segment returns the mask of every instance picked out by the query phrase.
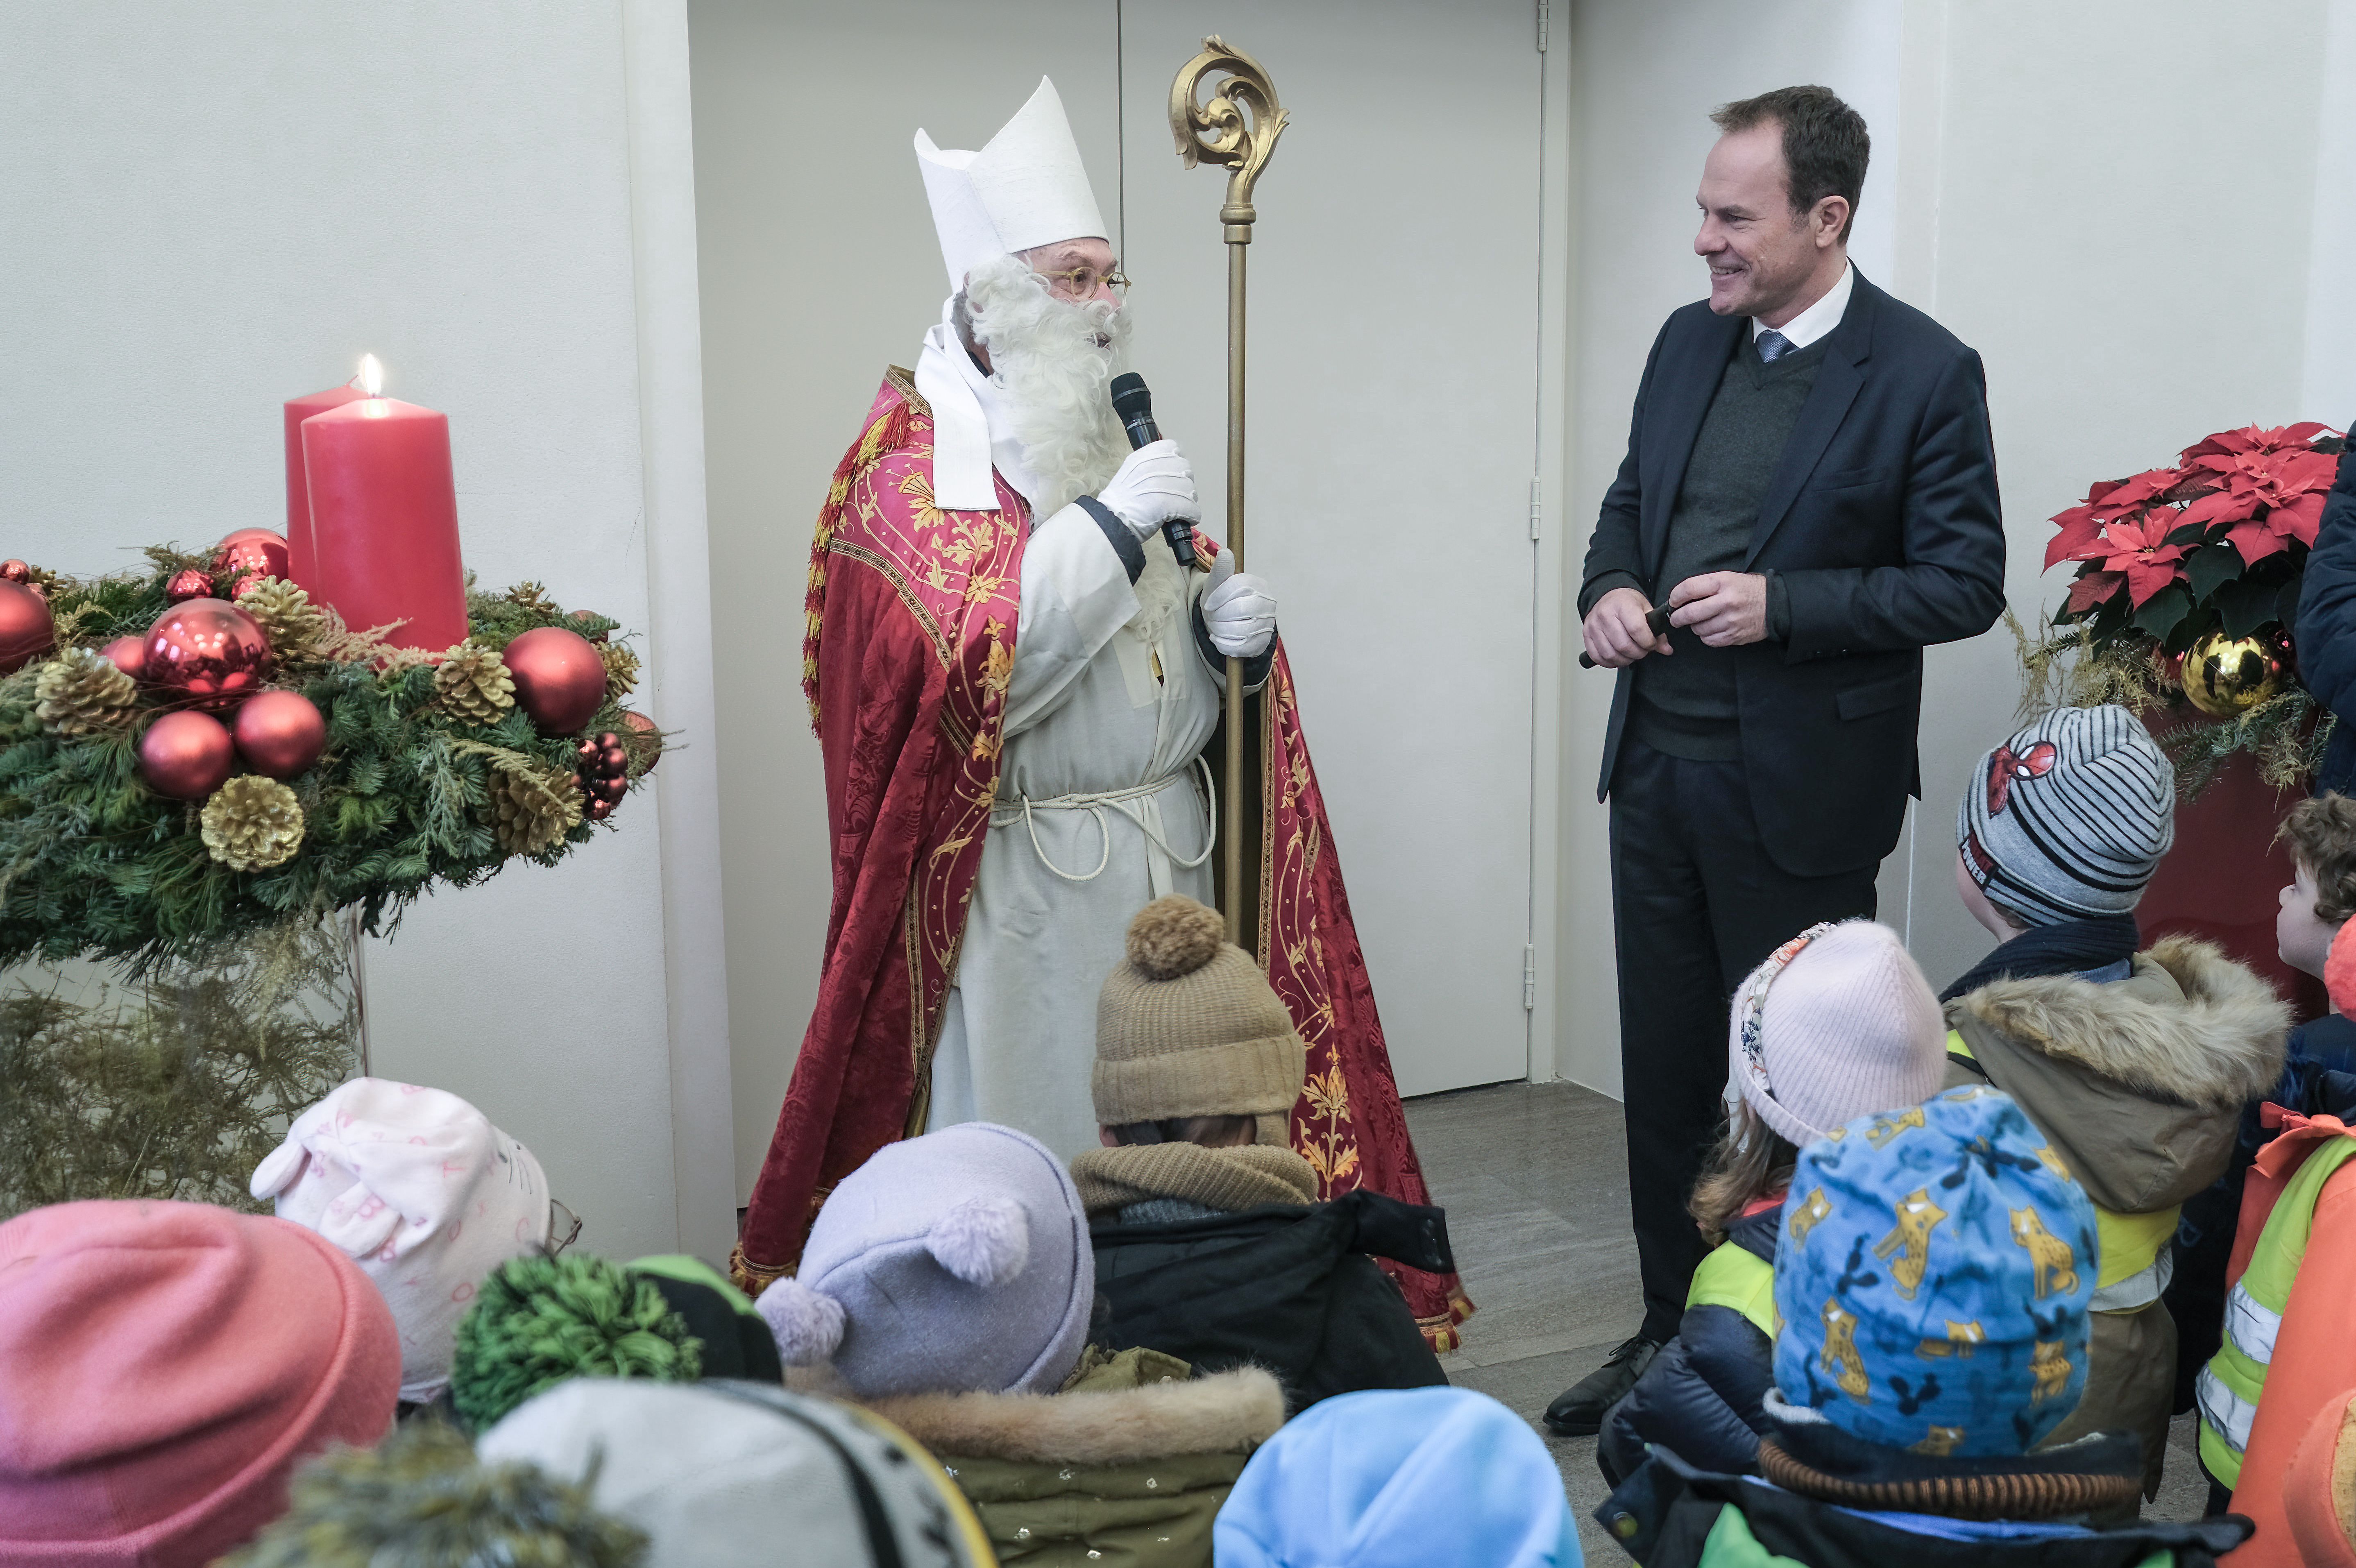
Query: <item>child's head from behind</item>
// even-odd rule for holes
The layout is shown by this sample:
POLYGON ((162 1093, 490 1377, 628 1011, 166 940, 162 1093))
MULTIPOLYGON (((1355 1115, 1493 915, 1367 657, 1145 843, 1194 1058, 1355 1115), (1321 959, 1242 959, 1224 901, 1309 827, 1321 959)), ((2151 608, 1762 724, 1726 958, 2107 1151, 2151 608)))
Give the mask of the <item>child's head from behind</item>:
POLYGON ((1054 1392, 1078 1362, 1094 1307, 1094 1264, 1086 1214, 1069 1174, 1050 1151, 1026 1134, 991 1124, 969 1122, 886 1146, 834 1188, 813 1223, 798 1275, 771 1284, 756 1302, 788 1367, 830 1361, 855 1394, 864 1397, 937 1392, 1054 1392))
POLYGON ((2287 847, 2295 877, 2281 891, 2277 923, 2278 950, 2283 960, 2297 970, 2320 977, 2336 931, 2356 912, 2356 803, 2335 794, 2302 800, 2290 811, 2276 836, 2287 847))
POLYGON ((1091 1093, 1107 1146, 1185 1142, 1216 1147, 1252 1144, 1286 1145, 1289 1114, 1301 1093, 1307 1052, 1286 1008, 1249 955, 1226 940, 1219 913, 1187 898, 1173 896, 1151 902, 1134 918, 1128 932, 1124 961, 1107 978, 1100 993, 1091 1093))
POLYGON ((1775 1264, 1775 1305, 1784 1325, 1773 1355, 1780 1398, 1866 1444, 1932 1456, 2001 1456, 2025 1455, 2076 1407, 2085 1381, 2090 1303, 2099 1265, 2094 1209, 2045 1139, 2008 1096, 1990 1087, 1952 1089, 1906 1111, 1862 1116, 1800 1153, 1775 1264))
POLYGON ((1782 944, 1746 978, 1734 996, 1730 1016, 1730 1067, 1742 1099, 1693 1199, 1693 1211, 1707 1232, 1718 1232, 1748 1204, 1784 1186, 1796 1148, 1867 1112, 1915 1104, 1937 1089, 1944 1070, 1944 1028, 1936 997, 1895 932, 1869 920, 1815 925, 1782 944))
POLYGON ((1958 887, 1976 919, 2001 937, 2032 926, 2130 913, 2175 837, 2173 767, 2132 712, 2115 704, 2086 709, 2064 708, 2046 713, 1979 759, 1966 785, 1957 816, 1958 887))

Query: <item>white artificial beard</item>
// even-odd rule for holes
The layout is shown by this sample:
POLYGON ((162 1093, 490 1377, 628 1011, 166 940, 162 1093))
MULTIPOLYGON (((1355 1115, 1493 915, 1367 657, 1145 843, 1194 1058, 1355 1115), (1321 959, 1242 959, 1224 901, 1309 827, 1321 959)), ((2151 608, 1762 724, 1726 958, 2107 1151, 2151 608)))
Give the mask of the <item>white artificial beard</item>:
POLYGON ((1124 359, 1130 329, 1127 313, 1108 302, 1074 303, 1054 297, 1043 278, 1020 257, 1008 255, 972 269, 965 287, 967 315, 973 339, 990 357, 992 377, 1005 389, 1023 461, 1041 490, 1033 499, 1034 517, 1044 519, 1110 480, 1130 448, 1111 403, 1108 383, 1124 359))

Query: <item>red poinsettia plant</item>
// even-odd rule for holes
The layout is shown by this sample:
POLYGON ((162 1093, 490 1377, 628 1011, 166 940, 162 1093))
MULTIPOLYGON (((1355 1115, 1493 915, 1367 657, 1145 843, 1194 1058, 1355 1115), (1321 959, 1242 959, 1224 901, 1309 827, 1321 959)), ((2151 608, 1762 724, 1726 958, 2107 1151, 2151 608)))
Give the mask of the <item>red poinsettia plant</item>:
POLYGON ((2098 645, 2136 633, 2175 655, 2214 629, 2239 639, 2291 623, 2306 557, 2313 544, 2344 443, 2341 432, 2321 423, 2306 422, 2275 429, 2253 426, 2211 435, 2184 450, 2176 464, 2093 485, 2083 502, 2057 515, 2045 565, 2078 562, 2077 575, 2057 623, 2085 622, 2098 645))

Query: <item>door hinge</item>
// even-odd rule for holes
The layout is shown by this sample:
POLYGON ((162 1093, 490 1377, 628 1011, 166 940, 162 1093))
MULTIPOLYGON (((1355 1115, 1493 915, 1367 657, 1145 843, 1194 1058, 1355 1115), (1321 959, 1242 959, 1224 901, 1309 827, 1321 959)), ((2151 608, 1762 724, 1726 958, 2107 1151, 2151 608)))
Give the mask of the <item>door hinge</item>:
POLYGON ((1550 13, 1550 0, 1537 0, 1537 50, 1542 54, 1547 50, 1550 13))
POLYGON ((1523 1004, 1526 1011, 1535 1010, 1537 978, 1535 944, 1526 944, 1523 977, 1523 1004))
POLYGON ((1541 532, 1543 496, 1542 483, 1540 478, 1534 476, 1530 483, 1528 518, 1528 538, 1533 540, 1539 539, 1541 532))

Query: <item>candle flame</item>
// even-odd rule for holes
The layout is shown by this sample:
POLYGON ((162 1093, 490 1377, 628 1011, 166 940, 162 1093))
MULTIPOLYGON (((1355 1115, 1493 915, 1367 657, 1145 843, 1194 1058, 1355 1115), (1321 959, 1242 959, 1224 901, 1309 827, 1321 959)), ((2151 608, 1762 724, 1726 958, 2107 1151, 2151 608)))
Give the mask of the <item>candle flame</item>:
POLYGON ((380 395, 383 379, 382 365, 372 353, 363 354, 360 363, 358 379, 362 390, 372 400, 380 395))

